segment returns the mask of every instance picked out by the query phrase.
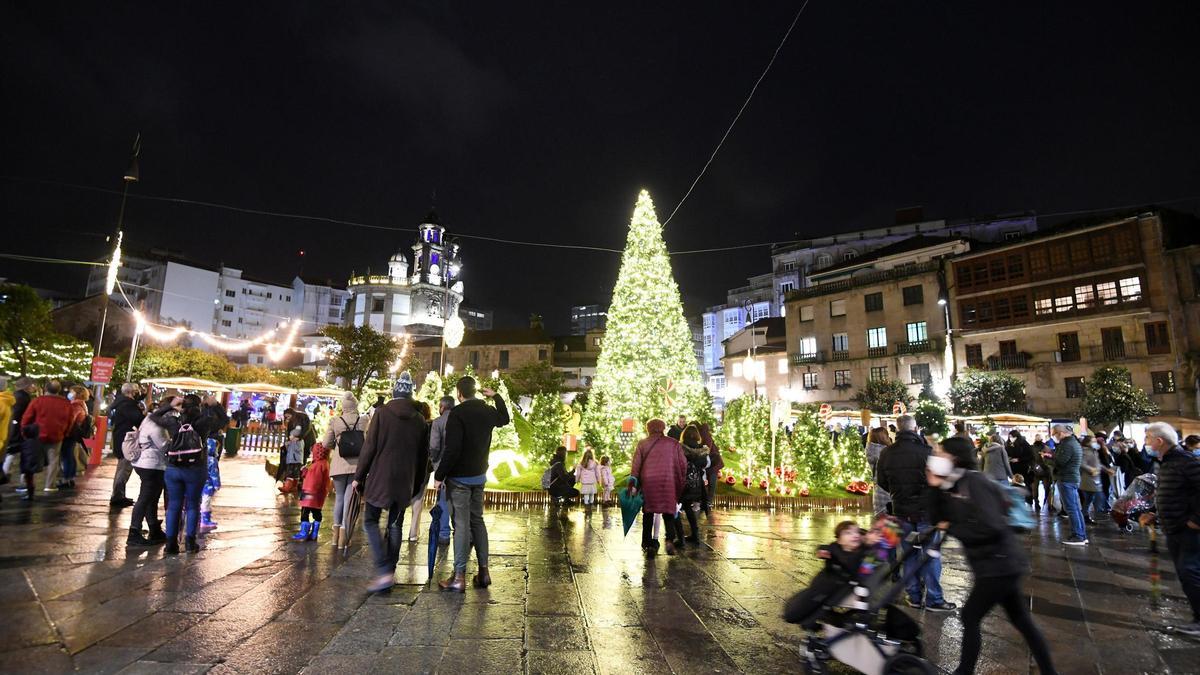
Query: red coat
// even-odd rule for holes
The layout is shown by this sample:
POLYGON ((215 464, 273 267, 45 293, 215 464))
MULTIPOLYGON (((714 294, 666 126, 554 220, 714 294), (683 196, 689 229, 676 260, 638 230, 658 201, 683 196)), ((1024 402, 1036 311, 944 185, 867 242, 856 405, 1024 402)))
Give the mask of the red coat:
POLYGON ((330 469, 328 459, 328 450, 319 443, 313 446, 312 455, 312 462, 304 469, 301 486, 299 503, 303 507, 322 509, 328 492, 328 485, 330 478, 330 469))
POLYGON ((54 395, 44 395, 36 398, 31 402, 22 417, 21 426, 36 424, 40 427, 39 440, 44 443, 53 443, 62 441, 69 430, 74 414, 71 404, 65 397, 54 395))
POLYGON ((681 497, 685 481, 686 467, 686 459, 681 445, 678 441, 666 436, 660 430, 652 433, 639 443, 634 455, 631 475, 640 477, 639 489, 645 501, 643 510, 649 513, 675 514, 681 497))

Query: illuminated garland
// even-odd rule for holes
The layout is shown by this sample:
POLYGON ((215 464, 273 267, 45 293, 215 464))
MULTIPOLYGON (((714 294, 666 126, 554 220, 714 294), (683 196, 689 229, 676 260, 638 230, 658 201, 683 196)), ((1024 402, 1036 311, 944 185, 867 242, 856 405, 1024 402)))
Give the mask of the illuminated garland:
MULTIPOLYGON (((82 342, 54 343, 51 349, 29 349, 27 363, 28 376, 36 380, 51 379, 65 379, 79 381, 87 381, 91 374, 92 346, 82 342)), ((10 350, 0 350, 0 372, 10 379, 21 376, 19 361, 15 353, 10 350)))
POLYGON ((294 346, 295 339, 302 322, 298 321, 283 324, 289 330, 283 343, 267 342, 276 335, 279 329, 272 329, 252 339, 247 340, 230 338, 200 331, 181 326, 170 327, 152 323, 146 320, 142 312, 134 311, 138 334, 144 334, 159 342, 174 342, 184 335, 197 337, 207 345, 219 351, 232 352, 244 352, 256 346, 264 347, 270 361, 279 361, 287 352, 302 353, 310 350, 306 348, 294 346))

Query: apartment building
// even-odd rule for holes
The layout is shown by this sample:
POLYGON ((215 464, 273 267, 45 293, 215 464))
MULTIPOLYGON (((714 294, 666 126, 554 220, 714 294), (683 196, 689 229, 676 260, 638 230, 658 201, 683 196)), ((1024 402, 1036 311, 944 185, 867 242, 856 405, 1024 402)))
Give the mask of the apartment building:
POLYGON ((856 390, 869 380, 888 378, 906 383, 914 397, 929 380, 937 391, 948 390, 950 374, 946 357, 948 295, 943 278, 946 259, 970 250, 966 239, 917 235, 810 275, 808 287, 787 293, 785 321, 789 367, 788 380, 793 400, 803 403, 827 403, 850 408, 856 390))
POLYGON ((952 261, 951 289, 956 362, 964 367, 1009 371, 1024 380, 1028 407, 1036 414, 1070 417, 1078 413, 1086 379, 1098 366, 1121 365, 1129 368, 1134 385, 1147 391, 1165 415, 1195 415, 1194 403, 1185 396, 1180 378, 1186 368, 1186 353, 1199 347, 1196 276, 1200 255, 1195 244, 1196 222, 1167 231, 1158 211, 1089 224, 1063 226, 1026 241, 974 251, 952 261))

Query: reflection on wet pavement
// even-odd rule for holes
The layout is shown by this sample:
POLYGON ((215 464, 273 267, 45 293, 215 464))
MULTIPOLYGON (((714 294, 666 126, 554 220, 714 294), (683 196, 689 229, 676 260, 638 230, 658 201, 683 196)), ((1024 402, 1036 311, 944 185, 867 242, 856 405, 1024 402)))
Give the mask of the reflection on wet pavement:
MULTIPOLYGON (((488 511, 493 586, 459 596, 427 588, 426 541, 404 546, 393 592, 369 597, 364 589, 371 572, 360 532, 347 560, 334 554, 324 527, 319 542, 295 543, 289 539, 298 521, 298 506, 276 496, 258 461, 234 458, 223 461, 224 488, 214 500, 218 530, 206 537, 200 555, 164 558, 161 548, 125 549, 129 510, 109 511, 107 500, 113 467, 110 460, 79 483, 76 493, 41 499, 28 507, 5 485, 0 510, 0 672, 36 672, 421 673, 675 673, 798 672, 799 630, 779 619, 782 603, 820 568, 812 550, 830 540, 834 524, 853 513, 717 512, 702 541, 675 557, 642 558, 637 527, 624 539, 616 509, 529 509, 488 511)), ((1163 599, 1158 608, 1150 608, 1149 555, 1144 534, 1120 534, 1107 522, 1092 531, 1092 546, 1071 551, 1056 543, 1064 521, 1043 517, 1041 531, 1026 537, 1035 569, 1025 584, 1033 611, 1062 673, 1200 672, 1200 644, 1158 630, 1185 616, 1185 603, 1168 559, 1162 557, 1163 599)), ((978 673, 1027 673, 1034 669, 1024 643, 1001 615, 994 613, 984 621, 984 647, 978 673)), ((960 652, 961 625, 956 615, 913 613, 922 622, 928 654, 943 670, 953 670, 960 652)), ((962 604, 972 579, 953 541, 946 546, 943 583, 948 601, 962 604)), ((449 573, 443 548, 434 576, 449 573)))

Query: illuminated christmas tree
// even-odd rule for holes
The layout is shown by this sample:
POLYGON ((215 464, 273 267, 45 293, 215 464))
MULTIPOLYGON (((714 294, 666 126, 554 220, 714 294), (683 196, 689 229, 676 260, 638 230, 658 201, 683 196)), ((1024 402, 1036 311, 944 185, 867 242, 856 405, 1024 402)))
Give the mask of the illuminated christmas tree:
POLYGON ((430 405, 432 411, 436 416, 440 400, 443 395, 443 380, 437 372, 431 371, 426 376, 423 383, 416 393, 415 398, 430 405))
POLYGON ((650 195, 644 189, 639 195, 632 218, 619 273, 607 315, 607 326, 592 387, 591 403, 584 416, 584 439, 595 448, 614 453, 614 459, 624 460, 627 454, 617 445, 622 419, 633 418, 638 434, 647 420, 657 418, 669 420, 680 413, 692 418, 709 416, 711 411, 705 409, 704 388, 693 349, 691 332, 684 317, 679 290, 672 272, 670 260, 650 195))

